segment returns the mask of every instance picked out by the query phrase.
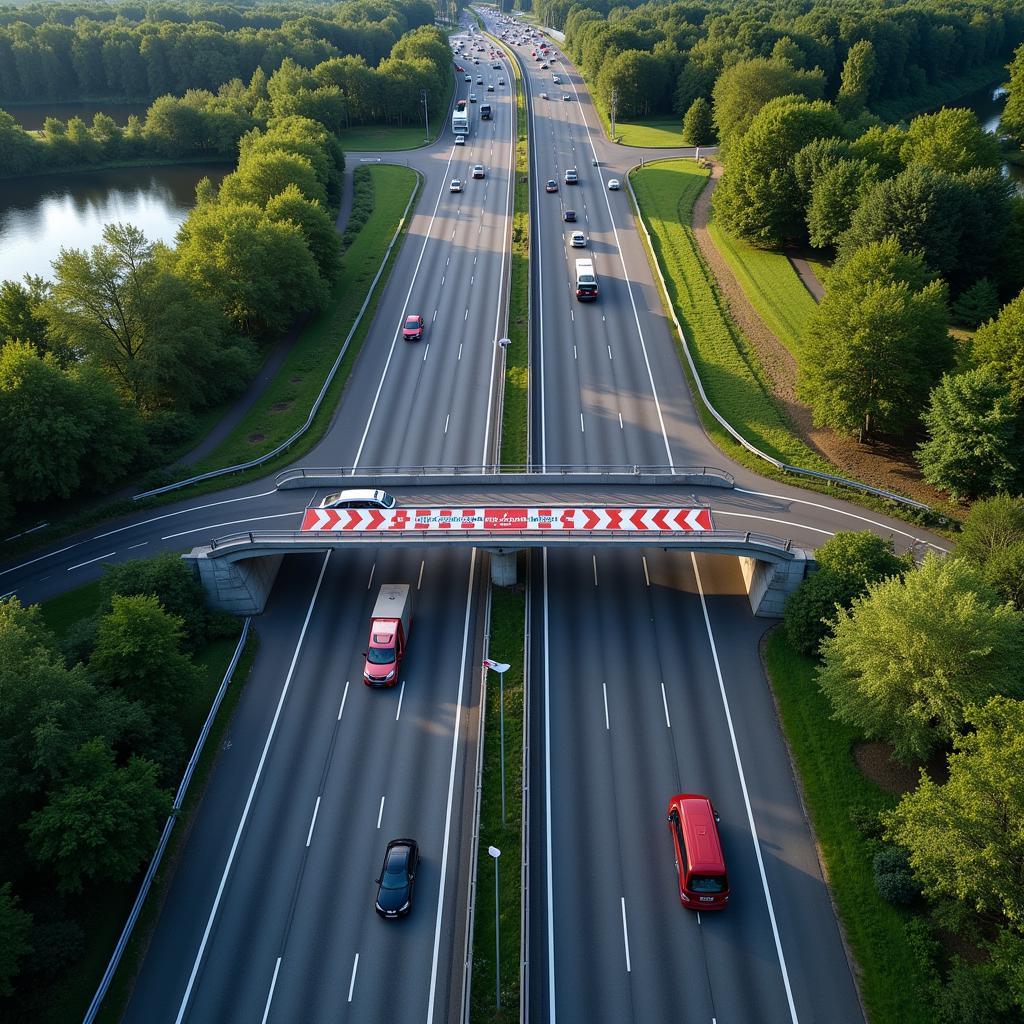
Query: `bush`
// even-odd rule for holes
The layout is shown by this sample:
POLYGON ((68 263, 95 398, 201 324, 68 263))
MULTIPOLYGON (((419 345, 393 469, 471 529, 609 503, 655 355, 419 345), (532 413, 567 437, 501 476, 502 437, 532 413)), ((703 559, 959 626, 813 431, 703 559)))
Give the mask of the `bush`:
POLYGON ((67 665, 71 667, 80 662, 87 665, 95 643, 100 617, 98 613, 76 621, 69 626, 60 642, 60 649, 67 665))
POLYGON ((884 826, 877 810, 862 805, 853 807, 849 810, 849 820, 860 833, 867 839, 873 840, 881 838, 884 826))
POLYGON ((876 889, 881 897, 893 905, 905 906, 913 902, 920 894, 920 887, 912 873, 907 852, 899 847, 889 846, 877 853, 873 859, 873 870, 876 889))
POLYGON ((820 571, 804 580, 787 601, 784 614, 784 626, 788 639, 799 652, 807 656, 817 657, 822 640, 832 632, 832 625, 837 615, 836 606, 847 607, 861 589, 857 584, 851 584, 847 578, 825 571, 820 571))
POLYGON ((348 222, 341 240, 342 253, 350 246, 368 220, 374 209, 375 201, 373 180, 368 167, 360 167, 355 170, 353 180, 353 200, 348 222))
POLYGON ((961 957, 956 957, 946 983, 937 995, 937 1016, 940 1024, 1015 1024, 1023 1019, 1019 1010, 1014 1010, 1007 999, 1005 983, 998 970, 990 963, 967 963, 961 957))
POLYGON ((981 278, 962 293, 952 306, 953 317, 956 322, 973 329, 996 316, 999 310, 998 292, 994 283, 988 278, 981 278))
POLYGON ((34 925, 29 936, 33 954, 23 964, 24 973, 49 979, 56 978, 71 964, 80 959, 84 946, 84 931, 77 921, 65 918, 57 918, 34 925))

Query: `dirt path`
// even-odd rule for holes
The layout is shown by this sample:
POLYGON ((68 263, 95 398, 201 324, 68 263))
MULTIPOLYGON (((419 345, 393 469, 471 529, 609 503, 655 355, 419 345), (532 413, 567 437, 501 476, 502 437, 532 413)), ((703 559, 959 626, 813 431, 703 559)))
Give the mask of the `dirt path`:
MULTIPOLYGON (((949 500, 925 482, 910 452, 884 444, 863 445, 831 430, 814 428, 810 410, 796 399, 797 366, 795 359, 763 322, 747 298, 731 269, 712 241, 708 229, 711 210, 711 198, 722 172, 722 166, 715 162, 711 178, 694 205, 692 228, 703 256, 710 268, 731 315, 749 344, 768 379, 774 395, 797 434, 806 444, 837 467, 838 473, 874 486, 906 495, 937 508, 949 508, 949 500)), ((821 287, 810 267, 811 278, 821 287)), ((809 282, 801 275, 809 289, 814 293, 809 282)))

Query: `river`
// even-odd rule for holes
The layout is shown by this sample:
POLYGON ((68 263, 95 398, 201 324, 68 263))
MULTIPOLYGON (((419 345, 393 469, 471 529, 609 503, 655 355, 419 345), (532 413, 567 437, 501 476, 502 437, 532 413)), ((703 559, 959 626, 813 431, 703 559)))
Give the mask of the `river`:
POLYGON ((143 103, 50 103, 28 104, 5 106, 0 102, 0 107, 6 110, 26 130, 41 130, 47 117, 54 117, 66 121, 77 116, 91 126, 95 113, 107 113, 118 125, 125 126, 130 115, 137 115, 144 121, 148 105, 143 103))
POLYGON ((129 222, 142 229, 149 239, 172 243, 177 230, 194 204, 195 185, 206 175, 217 184, 232 167, 225 163, 176 165, 145 168, 137 167, 43 175, 0 181, 0 279, 20 279, 25 272, 52 277, 51 262, 62 248, 86 248, 100 241, 103 225, 113 222, 129 222))
MULTIPOLYGON (((1006 89, 1000 84, 996 83, 964 96, 949 106, 966 107, 974 111, 984 130, 993 134, 998 134, 1002 111, 1006 101, 1006 89)), ((1024 192, 1024 166, 1008 162, 1003 164, 1003 173, 1016 182, 1018 191, 1024 192)))

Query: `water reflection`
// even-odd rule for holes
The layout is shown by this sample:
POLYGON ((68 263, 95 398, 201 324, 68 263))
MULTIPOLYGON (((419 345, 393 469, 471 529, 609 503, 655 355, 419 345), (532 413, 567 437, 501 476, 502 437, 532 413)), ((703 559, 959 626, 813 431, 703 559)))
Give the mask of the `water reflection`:
POLYGON ((193 205, 195 185, 205 175, 218 183, 231 167, 226 164, 199 164, 149 168, 123 168, 90 172, 76 172, 0 181, 0 279, 20 279, 25 272, 51 277, 51 262, 62 248, 85 248, 99 242, 104 224, 118 221, 132 223, 144 231, 148 239, 172 242, 178 228, 193 205))
POLYGON ((126 126, 130 115, 134 114, 144 121, 148 106, 144 103, 40 103, 8 106, 3 107, 24 129, 31 130, 41 130, 47 117, 53 117, 65 121, 77 116, 91 126, 95 113, 106 113, 119 125, 126 126))

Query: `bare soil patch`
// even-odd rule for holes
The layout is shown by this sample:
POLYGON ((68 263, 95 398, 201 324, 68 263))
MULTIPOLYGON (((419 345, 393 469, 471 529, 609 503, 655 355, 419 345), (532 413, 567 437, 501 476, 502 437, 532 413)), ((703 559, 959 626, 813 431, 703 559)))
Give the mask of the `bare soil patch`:
POLYGON ((256 444, 262 442, 266 439, 266 435, 259 433, 255 433, 248 436, 247 441, 250 444, 256 444))
POLYGON ((287 410, 294 404, 294 400, 284 400, 274 403, 270 408, 270 412, 281 412, 287 410))
POLYGON ((864 776, 886 791, 900 796, 917 788, 922 766, 930 779, 939 784, 944 783, 948 776, 948 771, 945 751, 938 752, 923 765, 907 766, 893 759, 891 745, 881 740, 861 741, 853 746, 851 753, 858 768, 864 776))
POLYGON ((903 494, 941 510, 955 511, 948 498, 925 482, 909 448, 882 443, 863 444, 827 428, 813 426, 811 410, 796 398, 797 365, 795 359, 766 326, 748 300, 727 262, 717 249, 708 231, 712 195, 722 172, 722 166, 715 162, 710 180, 694 205, 692 226, 702 254, 711 269, 731 315, 750 345, 758 360, 773 394, 798 436, 809 446, 836 466, 840 474, 876 487, 903 494))

